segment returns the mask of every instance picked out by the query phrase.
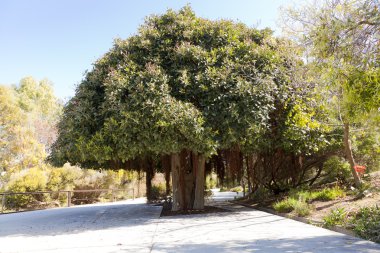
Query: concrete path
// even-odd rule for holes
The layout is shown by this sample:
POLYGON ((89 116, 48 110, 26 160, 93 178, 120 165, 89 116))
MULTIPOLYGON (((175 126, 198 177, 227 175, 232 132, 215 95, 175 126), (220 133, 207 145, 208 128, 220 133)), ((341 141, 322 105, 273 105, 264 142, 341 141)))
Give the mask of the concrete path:
POLYGON ((142 200, 103 204, 12 214, 0 215, 0 253, 17 252, 162 252, 288 252, 380 252, 380 245, 351 237, 263 212, 221 202, 215 204, 232 211, 230 212, 196 215, 178 216, 159 218, 161 207, 145 205, 142 200))
POLYGON ((37 211, 12 214, 0 215, 0 253, 17 252, 71 252, 75 253, 80 252, 92 253, 99 252, 151 252, 152 239, 156 231, 157 224, 161 211, 161 207, 145 205, 145 199, 139 199, 134 201, 127 201, 104 204, 99 204, 37 211))

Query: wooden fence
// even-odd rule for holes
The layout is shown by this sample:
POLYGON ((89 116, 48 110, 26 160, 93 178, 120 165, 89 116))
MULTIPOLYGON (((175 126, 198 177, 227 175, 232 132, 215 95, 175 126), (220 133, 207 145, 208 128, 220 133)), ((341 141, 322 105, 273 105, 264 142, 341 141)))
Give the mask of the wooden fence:
POLYGON ((8 211, 7 213, 13 212, 17 212, 21 210, 35 210, 46 209, 44 208, 19 208, 19 207, 15 210, 10 203, 13 196, 24 196, 50 194, 50 196, 54 195, 58 196, 61 194, 66 194, 66 206, 69 207, 73 205, 73 201, 76 203, 81 203, 81 201, 90 202, 94 203, 99 201, 99 197, 91 198, 86 198, 88 197, 82 199, 78 198, 73 198, 74 194, 81 195, 89 194, 90 196, 92 195, 88 193, 99 193, 99 195, 103 193, 110 193, 110 200, 113 202, 120 198, 120 194, 120 192, 124 192, 121 195, 123 198, 121 199, 135 199, 135 188, 129 189, 102 189, 80 190, 73 190, 51 191, 24 192, 6 192, 0 193, 1 201, 1 213, 8 211), (11 208, 10 212, 7 208, 11 208))

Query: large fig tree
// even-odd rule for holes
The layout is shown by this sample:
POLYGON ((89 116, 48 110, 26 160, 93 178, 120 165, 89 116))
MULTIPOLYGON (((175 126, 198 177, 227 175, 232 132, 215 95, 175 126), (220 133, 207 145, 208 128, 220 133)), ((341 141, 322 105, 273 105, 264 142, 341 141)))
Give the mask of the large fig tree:
MULTIPOLYGON (((203 191, 206 159, 224 152, 231 154, 253 153, 268 148, 271 136, 278 127, 286 128, 286 117, 292 114, 302 114, 303 108, 293 109, 295 104, 302 105, 302 99, 293 95, 294 89, 292 74, 300 62, 297 57, 287 51, 285 42, 272 37, 270 30, 258 30, 230 21, 212 21, 196 17, 188 6, 176 12, 170 10, 163 15, 149 17, 136 35, 124 40, 116 40, 113 48, 95 63, 94 67, 77 87, 76 94, 67 104, 59 128, 60 134, 51 157, 55 162, 62 163, 68 161, 84 166, 110 168, 117 167, 140 166, 148 172, 152 170, 152 161, 161 156, 162 166, 169 166, 172 174, 173 210, 202 209, 204 205, 203 191)), ((301 130, 293 130, 299 134, 301 130)))

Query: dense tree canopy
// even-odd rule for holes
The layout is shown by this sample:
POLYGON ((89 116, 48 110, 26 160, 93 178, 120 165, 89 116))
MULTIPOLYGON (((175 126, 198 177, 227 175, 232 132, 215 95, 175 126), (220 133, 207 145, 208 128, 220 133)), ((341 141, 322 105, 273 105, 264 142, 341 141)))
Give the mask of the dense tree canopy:
POLYGON ((161 16, 151 16, 140 29, 138 34, 126 40, 117 40, 112 50, 94 64, 94 68, 77 88, 77 94, 67 105, 64 118, 61 122, 61 134, 56 150, 64 160, 79 162, 90 160, 101 161, 113 159, 128 160, 145 153, 172 153, 185 148, 211 154, 217 148, 229 148, 234 145, 239 145, 248 150, 256 149, 269 144, 262 137, 273 123, 270 118, 271 113, 281 110, 287 110, 283 115, 283 124, 288 116, 299 122, 301 127, 318 128, 318 123, 312 123, 312 116, 302 103, 307 103, 297 98, 297 90, 303 84, 293 83, 295 77, 294 68, 301 63, 298 58, 286 53, 287 42, 273 38, 269 30, 258 30, 249 28, 242 24, 229 21, 211 21, 195 17, 194 13, 188 8, 184 8, 178 13, 171 11, 161 16))
MULTIPOLYGON (((298 174, 317 163, 308 164, 300 158, 325 153, 336 141, 323 134, 332 130, 318 122, 324 117, 323 110, 316 102, 315 84, 306 82, 302 68, 302 60, 289 41, 275 38, 270 30, 257 30, 240 23, 225 20, 213 21, 196 17, 188 6, 177 12, 169 10, 165 15, 149 17, 136 35, 124 40, 116 40, 113 48, 94 64, 94 68, 88 72, 77 88, 76 95, 67 103, 59 128, 59 138, 55 144, 51 159, 59 164, 69 161, 84 166, 106 167, 125 166, 128 162, 144 158, 178 153, 194 155, 199 154, 212 158, 207 164, 216 167, 220 163, 224 164, 222 170, 230 170, 233 177, 241 175, 244 157, 259 154, 254 162, 257 169, 263 171, 262 176, 258 182, 280 187, 273 177, 282 167, 282 180, 289 181, 289 164, 297 165, 299 169, 292 174, 294 184, 301 180, 298 174)), ((186 163, 187 155, 182 155, 182 164, 186 163)), ((197 164, 194 159, 191 166, 197 164)))

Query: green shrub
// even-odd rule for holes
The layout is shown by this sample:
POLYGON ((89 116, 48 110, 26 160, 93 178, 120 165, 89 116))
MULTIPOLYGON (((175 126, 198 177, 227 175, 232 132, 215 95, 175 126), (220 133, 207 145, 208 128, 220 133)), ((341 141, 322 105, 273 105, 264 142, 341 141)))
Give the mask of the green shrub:
MULTIPOLYGON (((85 190, 106 189, 110 189, 115 187, 112 180, 114 176, 115 172, 111 171, 104 171, 92 170, 88 169, 83 171, 83 173, 80 178, 76 179, 74 182, 74 190, 85 190)), ((98 191, 92 192, 75 192, 72 197, 72 204, 86 204, 98 202, 98 201, 101 196, 105 199, 111 199, 112 193, 110 192, 105 193, 98 191)))
POLYGON ((297 201, 294 206, 294 213, 298 216, 303 217, 309 215, 311 211, 311 205, 310 205, 305 202, 301 201, 297 201))
POLYGON ((353 227, 353 229, 357 235, 365 239, 380 243, 380 208, 379 206, 375 206, 373 207, 364 207, 360 209, 358 213, 354 216, 350 222, 353 227))
MULTIPOLYGON (((48 181, 47 172, 41 168, 37 167, 33 167, 33 168, 21 171, 12 175, 6 187, 6 191, 13 192, 31 192, 42 191, 46 189, 47 179, 48 181)), ((34 202, 38 202, 45 201, 46 195, 42 194, 36 194, 32 195, 15 195, 7 196, 7 206, 14 208, 26 207, 30 204, 34 202)))
POLYGON ((205 185, 205 189, 212 189, 216 188, 217 184, 216 180, 210 175, 211 176, 207 176, 206 178, 205 185))
POLYGON ((230 191, 232 192, 236 192, 236 193, 244 191, 242 190, 244 189, 240 186, 236 186, 238 187, 231 188, 230 191))
POLYGON ((297 190, 291 190, 289 194, 289 197, 296 199, 300 201, 309 202, 316 200, 323 201, 335 200, 335 199, 344 197, 346 195, 345 191, 341 188, 337 186, 336 186, 332 188, 327 188, 317 191, 297 190))
POLYGON ((152 200, 160 200, 166 197, 166 189, 165 184, 161 183, 160 184, 154 185, 152 186, 151 193, 152 200))
POLYGON ((377 128, 369 127, 365 131, 361 131, 355 132, 355 138, 353 138, 353 146, 355 155, 355 159, 359 164, 366 165, 367 169, 366 173, 367 172, 371 172, 375 171, 380 170, 380 133, 377 128))
POLYGON ((333 200, 347 196, 343 189, 339 188, 341 187, 335 186, 337 187, 330 188, 326 188, 320 191, 312 192, 310 198, 312 200, 326 201, 333 200))
MULTIPOLYGON (((67 163, 62 167, 52 167, 47 165, 43 165, 24 170, 20 172, 13 172, 8 178, 4 187, 4 191, 17 192, 55 191, 66 190, 86 190, 103 189, 120 188, 126 182, 130 182, 136 177, 136 173, 128 172, 124 170, 115 171, 109 170, 103 171, 87 169, 80 169, 79 167, 73 166, 67 163)), ((66 204, 67 200, 67 194, 63 193, 51 193, 53 194, 17 195, 7 196, 6 208, 12 208, 17 209, 30 207, 42 204, 46 207, 54 201, 54 205, 59 203, 66 204)), ((97 202, 101 198, 107 201, 111 199, 113 195, 111 191, 109 192, 77 192, 72 195, 72 203, 76 204, 97 202)), ((121 199, 125 197, 125 192, 120 191, 115 193, 115 197, 121 199)))
POLYGON ((281 201, 277 202, 273 205, 274 210, 281 213, 288 213, 294 210, 294 208, 296 204, 296 202, 298 202, 299 201, 293 198, 288 198, 281 201))
POLYGON ((271 192, 267 189, 263 187, 259 187, 259 188, 250 194, 249 198, 256 201, 260 202, 266 200, 271 194, 271 192))
POLYGON ((220 190, 220 192, 226 192, 230 190, 226 187, 221 187, 220 190))
POLYGON ((297 200, 306 202, 310 201, 312 197, 312 193, 310 191, 304 190, 292 189, 289 193, 289 197, 294 198, 292 199, 297 199, 297 200))
POLYGON ((349 163, 342 158, 337 156, 333 156, 326 161, 323 166, 323 171, 325 171, 327 175, 323 178, 322 183, 328 183, 337 181, 337 180, 343 183, 346 183, 351 177, 352 176, 350 167, 349 163))
POLYGON ((329 214, 323 218, 323 226, 326 227, 330 227, 338 225, 345 225, 347 221, 347 214, 344 208, 338 208, 330 211, 330 214, 329 214))
POLYGON ((301 200, 299 200, 292 198, 288 198, 281 201, 277 202, 273 205, 274 210, 275 210, 280 213, 288 213, 294 211, 294 213, 298 216, 306 216, 310 214, 311 208, 311 206, 305 202, 301 200))
POLYGON ((51 168, 49 175, 47 186, 47 189, 52 191, 67 190, 72 190, 75 186, 75 181, 79 179, 83 176, 83 170, 78 167, 74 166, 71 166, 71 165, 67 163, 62 167, 55 168, 51 168))

